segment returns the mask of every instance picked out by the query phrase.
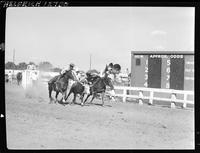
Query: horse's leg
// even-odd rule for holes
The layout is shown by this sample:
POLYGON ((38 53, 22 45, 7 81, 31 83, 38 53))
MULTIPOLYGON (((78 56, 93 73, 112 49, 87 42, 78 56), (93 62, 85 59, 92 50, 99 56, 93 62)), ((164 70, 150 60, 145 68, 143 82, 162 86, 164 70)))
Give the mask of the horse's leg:
POLYGON ((50 87, 50 84, 48 90, 49 88, 49 94, 50 102, 48 103, 51 103, 53 99, 51 96, 52 91, 52 87, 50 87))
POLYGON ((62 101, 64 104, 71 93, 70 94, 71 90, 70 91, 68 95, 68 96, 66 96, 67 92, 67 89, 63 89, 62 92, 62 101))
POLYGON ((57 96, 58 98, 59 91, 56 91, 56 95, 55 96, 56 100, 55 103, 58 101, 57 96))
POLYGON ((90 102, 91 104, 92 102, 97 95, 98 94, 94 93, 92 98, 90 102))
POLYGON ((87 101, 87 99, 93 94, 88 94, 83 104, 87 101))
POLYGON ((65 100, 66 98, 66 89, 64 92, 62 89, 62 96, 61 101, 63 102, 67 101, 65 100))
POLYGON ((74 92, 74 97, 72 102, 71 105, 72 103, 75 104, 76 102, 76 98, 77 94, 75 93, 74 92))
POLYGON ((82 107, 83 105, 83 99, 85 94, 83 93, 82 93, 80 98, 81 102, 82 107))
POLYGON ((102 107, 104 104, 104 98, 105 92, 103 92, 102 95, 102 107))
POLYGON ((65 103, 66 102, 65 98, 66 100, 66 94, 64 90, 62 93, 62 102, 65 103))

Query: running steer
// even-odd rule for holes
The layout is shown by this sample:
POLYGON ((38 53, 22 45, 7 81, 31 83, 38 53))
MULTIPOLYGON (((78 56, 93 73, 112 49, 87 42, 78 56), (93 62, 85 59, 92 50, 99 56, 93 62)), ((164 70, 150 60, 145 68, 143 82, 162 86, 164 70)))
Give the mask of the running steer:
POLYGON ((108 75, 103 76, 105 77, 101 77, 96 80, 91 86, 90 89, 90 93, 85 100, 83 104, 82 102, 81 105, 85 105, 84 104, 91 95, 93 96, 90 102, 90 103, 95 99, 93 98, 97 97, 98 93, 101 93, 102 95, 102 107, 104 104, 104 98, 106 87, 106 85, 110 86, 111 89, 114 93, 114 88, 111 78, 108 77, 108 75))
POLYGON ((74 98, 72 103, 75 103, 76 101, 76 97, 78 93, 80 95, 81 103, 82 105, 84 96, 86 93, 87 95, 90 94, 90 90, 89 85, 85 83, 86 84, 79 82, 75 82, 72 86, 65 100, 66 101, 72 92, 74 94, 74 98))

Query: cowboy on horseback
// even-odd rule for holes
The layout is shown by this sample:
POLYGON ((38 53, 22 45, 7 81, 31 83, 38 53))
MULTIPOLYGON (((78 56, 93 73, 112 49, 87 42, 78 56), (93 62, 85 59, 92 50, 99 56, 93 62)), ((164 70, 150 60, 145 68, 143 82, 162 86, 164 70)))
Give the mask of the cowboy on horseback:
POLYGON ((71 63, 70 62, 69 68, 65 68, 61 70, 61 73, 60 78, 64 75, 66 71, 71 71, 72 73, 72 74, 76 80, 77 82, 79 80, 76 74, 75 64, 71 63))
POLYGON ((67 71, 71 71, 73 76, 74 76, 74 77, 76 81, 78 80, 75 69, 74 70, 75 65, 72 63, 70 63, 69 68, 65 68, 61 70, 60 75, 59 75, 56 77, 55 77, 48 82, 50 83, 54 83, 58 80, 63 77, 66 72, 67 71))
POLYGON ((68 90, 68 88, 69 90, 74 82, 72 81, 78 81, 78 79, 76 75, 76 73, 74 69, 74 66, 76 66, 72 63, 70 64, 68 69, 64 69, 62 70, 60 75, 56 76, 50 80, 48 82, 48 86, 49 92, 50 104, 52 100, 51 93, 53 91, 57 92, 56 93, 56 100, 57 102, 57 97, 59 93, 62 93, 62 99, 64 103, 65 101, 66 94, 68 90), (70 84, 71 82, 71 86, 70 84))

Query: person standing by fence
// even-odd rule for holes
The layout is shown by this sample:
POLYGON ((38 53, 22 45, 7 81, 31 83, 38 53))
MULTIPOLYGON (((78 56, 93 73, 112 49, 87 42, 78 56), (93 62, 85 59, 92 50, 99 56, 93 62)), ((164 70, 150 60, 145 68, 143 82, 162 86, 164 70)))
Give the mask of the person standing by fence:
POLYGON ((35 71, 34 70, 31 74, 32 85, 35 86, 37 83, 38 77, 38 73, 35 71))
POLYGON ((9 71, 8 75, 8 79, 10 83, 12 83, 12 79, 13 75, 12 77, 12 71, 9 71))

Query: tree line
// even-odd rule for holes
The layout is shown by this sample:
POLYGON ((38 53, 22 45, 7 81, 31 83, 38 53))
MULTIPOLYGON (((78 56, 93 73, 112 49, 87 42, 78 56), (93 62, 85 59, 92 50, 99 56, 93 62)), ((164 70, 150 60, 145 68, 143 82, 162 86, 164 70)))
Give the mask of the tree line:
POLYGON ((44 71, 60 72, 61 70, 61 69, 57 67, 53 67, 53 65, 49 62, 48 61, 40 62, 38 65, 33 62, 25 63, 27 62, 21 62, 18 64, 16 64, 12 62, 8 61, 9 62, 5 63, 5 69, 10 69, 19 70, 23 70, 27 69, 27 65, 31 65, 29 64, 35 65, 37 69, 44 71))

